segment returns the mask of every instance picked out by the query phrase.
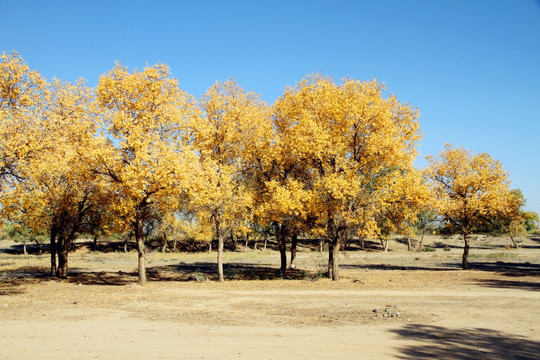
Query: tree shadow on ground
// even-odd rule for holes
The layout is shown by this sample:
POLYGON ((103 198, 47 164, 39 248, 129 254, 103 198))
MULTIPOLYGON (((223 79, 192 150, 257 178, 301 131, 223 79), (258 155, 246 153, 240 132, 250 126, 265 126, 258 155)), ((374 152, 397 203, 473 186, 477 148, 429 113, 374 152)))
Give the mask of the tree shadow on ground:
MULTIPOLYGON (((148 281, 162 282, 171 281, 187 282, 190 281, 201 282, 209 280, 214 281, 218 279, 216 263, 210 262, 200 262, 187 264, 182 263, 173 265, 147 267, 147 277, 148 281)), ((290 280, 315 280, 321 277, 314 273, 299 269, 288 269, 285 275, 280 273, 279 269, 262 266, 259 264, 224 264, 224 276, 226 280, 277 280, 281 279, 290 280)), ((51 278, 60 281, 66 281, 70 283, 86 285, 95 285, 122 286, 137 282, 138 278, 137 272, 126 272, 122 271, 114 272, 93 272, 77 271, 77 269, 71 269, 68 278, 63 280, 59 279, 51 278)))
POLYGON ((343 269, 348 269, 387 270, 410 270, 414 271, 418 270, 437 271, 444 271, 459 270, 462 268, 456 264, 442 264, 439 266, 428 266, 402 265, 380 264, 344 264, 339 267, 343 269))
MULTIPOLYGON (((309 279, 316 275, 305 270, 299 269, 287 269, 286 273, 282 274, 279 269, 258 264, 248 263, 240 264, 224 264, 224 278, 230 280, 276 280, 281 279, 300 280, 309 279)), ((193 280, 198 281, 202 279, 217 280, 217 265, 213 262, 199 262, 188 264, 182 263, 174 265, 155 267, 149 270, 150 273, 157 273, 162 280, 168 274, 176 274, 176 278, 180 277, 179 281, 189 281, 193 280)))
POLYGON ((540 291, 540 282, 524 281, 498 280, 499 279, 480 279, 476 281, 480 285, 488 287, 500 289, 504 288, 511 289, 518 289, 525 290, 540 291))
MULTIPOLYGON (((24 245, 21 243, 16 243, 8 247, 0 247, 0 253, 3 253, 13 255, 24 255, 24 245)), ((49 249, 48 245, 44 244, 41 245, 41 250, 33 241, 32 243, 28 242, 26 245, 27 255, 40 255, 46 253, 49 249)))
POLYGON ((12 271, 4 271, 0 272, 0 296, 5 295, 12 295, 24 293, 24 286, 41 282, 45 278, 50 276, 48 270, 41 267, 31 266, 22 267, 12 271))
POLYGON ((540 342, 515 335, 488 329, 475 328, 469 329, 455 329, 429 325, 416 325, 412 324, 392 331, 400 338, 417 343, 400 347, 396 349, 401 353, 397 358, 402 359, 438 359, 455 360, 472 359, 511 360, 537 359, 540 352, 540 342))
POLYGON ((540 276, 540 264, 532 264, 528 262, 509 262, 498 261, 494 262, 471 262, 471 269, 475 270, 501 273, 506 276, 516 277, 529 276, 540 276))
MULTIPOLYGON (((506 262, 499 261, 495 262, 470 262, 471 270, 484 271, 497 273, 501 273, 506 276, 518 277, 525 276, 540 276, 540 264, 533 264, 526 262, 522 263, 518 262, 506 262)), ((447 271, 462 270, 461 264, 457 263, 441 263, 433 266, 417 265, 404 265, 382 264, 349 264, 339 265, 343 269, 363 269, 386 270, 410 270, 447 271)))

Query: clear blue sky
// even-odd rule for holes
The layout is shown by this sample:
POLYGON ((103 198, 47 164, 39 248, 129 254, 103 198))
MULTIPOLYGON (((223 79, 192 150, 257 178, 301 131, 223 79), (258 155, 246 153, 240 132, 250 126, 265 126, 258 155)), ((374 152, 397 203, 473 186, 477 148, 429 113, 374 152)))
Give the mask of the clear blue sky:
POLYGON ((287 85, 294 85, 308 73, 321 72, 336 78, 349 77, 365 80, 376 79, 385 83, 402 102, 409 102, 421 111, 420 123, 424 136, 417 165, 422 168, 425 164, 424 156, 440 152, 446 142, 478 152, 488 152, 509 171, 513 188, 520 188, 526 197, 528 210, 540 211, 540 2, 533 0, 476 0, 286 1, 113 1, 54 1, 0 0, 0 52, 18 51, 29 65, 50 79, 54 76, 69 82, 84 76, 93 87, 101 74, 111 69, 117 60, 130 67, 141 67, 159 62, 169 65, 184 90, 199 96, 216 81, 234 77, 244 88, 256 91, 269 102, 273 102, 287 85))

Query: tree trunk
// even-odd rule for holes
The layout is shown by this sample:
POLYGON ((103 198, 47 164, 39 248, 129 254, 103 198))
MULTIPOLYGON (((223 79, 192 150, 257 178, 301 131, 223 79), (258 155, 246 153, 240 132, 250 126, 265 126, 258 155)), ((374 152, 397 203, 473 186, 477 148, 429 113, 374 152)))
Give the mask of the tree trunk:
POLYGON ((173 241, 173 250, 171 251, 176 252, 177 242, 177 241, 176 237, 173 241))
POLYGON ((51 264, 51 276, 55 276, 56 275, 57 267, 56 256, 57 252, 56 245, 56 240, 57 232, 54 226, 51 230, 50 239, 50 244, 51 264))
POLYGON ((235 233, 234 230, 231 230, 231 237, 232 247, 232 251, 235 252, 237 251, 237 238, 235 233))
POLYGON ((361 250, 364 251, 365 249, 365 242, 364 238, 362 238, 360 239, 361 243, 361 250))
POLYGON ((510 236, 511 242, 512 240, 513 246, 516 250, 518 247, 517 243, 515 241, 513 236, 510 236))
POLYGON ((211 239, 208 244, 208 253, 210 254, 212 250, 212 239, 211 239))
POLYGON ((382 237, 378 238, 380 239, 381 245, 383 249, 384 252, 387 252, 388 246, 388 239, 383 239, 382 237))
POLYGON ((168 244, 167 243, 167 237, 164 233, 163 238, 163 242, 161 251, 163 254, 166 250, 168 244))
POLYGON ((324 240, 322 239, 323 238, 319 239, 319 253, 322 253, 323 251, 324 240))
POLYGON ((223 258, 224 239, 222 233, 221 227, 220 220, 218 216, 215 216, 216 235, 218 239, 217 266, 218 264, 218 278, 219 282, 224 282, 223 258))
POLYGON ((422 232, 421 237, 419 243, 419 248, 422 248, 423 240, 425 233, 425 229, 423 229, 422 232))
POLYGON ((338 259, 340 243, 338 236, 334 236, 329 243, 329 251, 328 272, 328 276, 331 280, 335 281, 339 281, 339 266, 338 259))
POLYGON ((58 266, 56 274, 60 278, 67 278, 68 268, 68 256, 70 240, 67 236, 66 238, 60 237, 58 240, 57 248, 58 256, 58 266))
POLYGON ((469 239, 467 235, 463 235, 464 241, 464 249, 462 261, 462 267, 465 271, 466 270, 470 269, 470 265, 468 261, 469 249, 469 239))
POLYGON ((411 251, 412 249, 411 245, 411 241, 410 237, 407 237, 408 251, 411 251))
POLYGON ((249 234, 246 234, 245 242, 244 253, 248 252, 247 251, 249 238, 249 234))
POLYGON ((43 248, 41 242, 38 241, 37 238, 34 238, 35 243, 38 248, 38 254, 41 255, 43 254, 43 248))
POLYGON ((285 226, 276 222, 274 222, 275 231, 276 235, 276 239, 278 243, 278 246, 280 254, 280 272, 285 275, 287 267, 286 248, 286 235, 285 226))
POLYGON ((144 237, 143 230, 143 225, 141 220, 136 220, 135 227, 135 234, 137 247, 138 257, 138 283, 141 285, 145 285, 147 282, 146 270, 145 259, 146 252, 145 251, 144 237))
POLYGON ((93 242, 93 251, 97 251, 97 241, 99 236, 98 235, 94 235, 93 242))
POLYGON ((268 234, 265 234, 264 239, 264 252, 268 251, 267 250, 267 244, 268 234))
POLYGON ((128 251, 128 240, 129 236, 127 235, 125 236, 124 237, 124 253, 127 253, 128 251))
POLYGON ((23 240, 23 254, 26 255, 27 255, 27 251, 26 240, 23 240))
POLYGON ((297 250, 298 234, 294 234, 291 238, 291 257, 289 269, 295 269, 296 267, 296 263, 295 265, 297 250))

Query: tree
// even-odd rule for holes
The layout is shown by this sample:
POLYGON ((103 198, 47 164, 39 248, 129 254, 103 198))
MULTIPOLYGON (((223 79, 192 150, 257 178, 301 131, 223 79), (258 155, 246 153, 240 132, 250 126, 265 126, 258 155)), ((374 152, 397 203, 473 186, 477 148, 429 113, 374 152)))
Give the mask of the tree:
POLYGON ((399 103, 393 95, 385 96, 385 87, 376 81, 364 82, 347 78, 338 84, 331 78, 320 75, 311 75, 299 83, 296 87, 287 89, 275 104, 275 126, 283 135, 283 145, 287 153, 306 168, 310 178, 308 182, 312 195, 309 199, 310 212, 320 215, 320 221, 325 224, 329 248, 328 274, 331 279, 338 280, 339 276, 338 257, 340 245, 345 235, 353 226, 364 222, 363 232, 373 233, 376 229, 374 217, 380 205, 380 191, 387 175, 387 169, 397 168, 410 169, 415 155, 415 144, 420 137, 417 120, 418 112, 410 106, 399 103))
POLYGON ((534 228, 534 220, 539 218, 535 212, 528 212, 523 210, 526 201, 520 189, 512 189, 507 195, 506 203, 507 205, 504 210, 499 216, 488 223, 487 227, 489 231, 507 235, 510 239, 514 248, 518 247, 517 243, 514 239, 514 237, 521 236, 527 233, 530 229, 534 228))
POLYGON ((418 230, 421 230, 421 236, 419 246, 421 248, 426 231, 430 231, 433 230, 435 224, 438 216, 437 212, 433 208, 432 204, 430 203, 422 210, 418 213, 416 226, 418 230))
POLYGON ((225 233, 249 221, 250 209, 253 202, 253 195, 247 183, 247 174, 258 149, 267 141, 270 129, 267 106, 253 92, 246 92, 235 81, 229 80, 223 83, 218 82, 208 90, 200 102, 204 115, 190 122, 190 140, 199 155, 199 164, 202 172, 197 181, 192 183, 191 205, 200 222, 209 222, 213 224, 215 236, 218 241, 218 251, 217 260, 219 281, 224 281, 223 268, 223 249, 225 233))
POLYGON ((425 172, 430 180, 430 185, 436 200, 437 211, 440 215, 443 222, 451 231, 459 233, 463 237, 464 245, 462 264, 463 269, 471 269, 468 260, 470 241, 470 234, 485 222, 495 219, 508 210, 509 183, 507 174, 502 168, 500 162, 494 160, 488 153, 473 154, 461 148, 455 148, 448 144, 439 156, 427 156, 429 162, 425 172))
POLYGON ((98 203, 107 201, 111 196, 95 174, 91 156, 94 150, 100 147, 104 140, 98 133, 99 123, 95 121, 92 111, 91 93, 81 80, 76 84, 64 83, 56 79, 48 88, 46 100, 40 112, 35 132, 36 140, 41 148, 38 156, 30 157, 19 163, 18 170, 20 181, 13 186, 13 190, 4 200, 4 206, 11 214, 23 219, 26 225, 36 232, 46 232, 50 235, 51 267, 51 274, 63 278, 67 277, 68 269, 68 255, 71 244, 82 228, 87 217, 98 203))
POLYGON ((197 112, 191 97, 179 88, 177 80, 173 79, 167 66, 159 64, 129 73, 126 67, 117 64, 110 72, 101 76, 97 88, 97 96, 105 121, 104 126, 109 136, 113 139, 104 150, 96 154, 99 164, 97 171, 108 178, 116 196, 115 210, 122 221, 133 229, 137 245, 139 284, 146 284, 145 246, 143 230, 146 223, 152 219, 156 210, 176 207, 177 196, 183 189, 182 181, 191 179, 190 170, 193 162, 190 158, 191 152, 185 149, 182 141, 185 137, 186 124, 197 112))
POLYGON ((419 213, 428 206, 430 199, 430 193, 426 183, 422 177, 422 173, 415 169, 410 169, 406 171, 399 169, 391 171, 392 175, 386 176, 387 184, 382 192, 382 198, 383 202, 378 216, 381 232, 387 239, 383 243, 384 252, 388 249, 388 238, 391 232, 395 232, 407 236, 408 250, 411 250, 410 238, 414 235, 413 225, 418 219, 419 213))
POLYGON ((37 140, 35 132, 39 129, 38 123, 45 96, 46 81, 38 72, 31 70, 18 53, 14 52, 10 54, 2 53, 0 57, 0 200, 3 191, 10 188, 14 183, 21 179, 18 170, 18 164, 22 161, 39 155, 39 150, 44 146, 37 140))

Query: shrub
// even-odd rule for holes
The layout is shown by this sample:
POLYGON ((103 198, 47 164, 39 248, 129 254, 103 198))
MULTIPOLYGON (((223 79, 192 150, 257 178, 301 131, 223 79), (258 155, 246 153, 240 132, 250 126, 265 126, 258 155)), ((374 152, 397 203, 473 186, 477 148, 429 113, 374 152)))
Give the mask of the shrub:
POLYGON ((436 250, 436 249, 429 246, 427 246, 417 249, 417 252, 435 252, 436 250))

